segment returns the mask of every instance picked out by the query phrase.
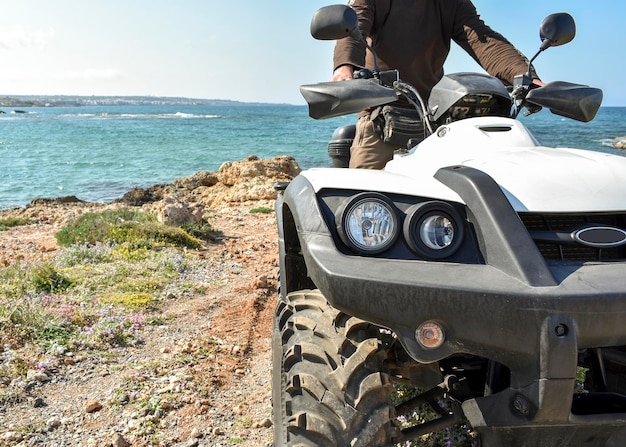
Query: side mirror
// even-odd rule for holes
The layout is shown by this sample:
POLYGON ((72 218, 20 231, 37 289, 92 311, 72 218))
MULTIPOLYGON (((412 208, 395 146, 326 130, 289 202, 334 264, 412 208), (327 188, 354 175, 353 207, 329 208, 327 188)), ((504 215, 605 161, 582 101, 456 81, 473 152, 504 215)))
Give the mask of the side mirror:
POLYGON ((526 77, 530 79, 531 73, 532 63, 539 55, 542 52, 550 47, 563 45, 572 41, 576 33, 576 26, 573 17, 567 13, 555 13, 546 17, 542 23, 540 29, 540 35, 542 42, 539 50, 530 60, 526 77))
POLYGON ((356 12, 350 7, 343 5, 331 5, 319 9, 314 15, 311 22, 310 29, 311 35, 318 40, 337 40, 352 35, 361 41, 361 35, 358 26, 358 18, 356 12))
POLYGON ((554 13, 545 18, 540 27, 540 36, 542 40, 541 48, 540 52, 550 47, 563 45, 568 43, 574 39, 576 32, 576 26, 573 17, 567 13, 554 13))

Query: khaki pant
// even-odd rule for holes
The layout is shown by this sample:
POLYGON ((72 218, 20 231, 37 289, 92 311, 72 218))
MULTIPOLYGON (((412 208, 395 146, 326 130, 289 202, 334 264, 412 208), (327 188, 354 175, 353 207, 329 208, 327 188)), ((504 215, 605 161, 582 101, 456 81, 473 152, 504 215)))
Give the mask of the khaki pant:
POLYGON ((349 168, 375 169, 383 169, 388 161, 392 159, 395 151, 402 148, 400 147, 386 143, 382 140, 369 115, 360 117, 359 118, 356 125, 356 130, 355 137, 350 150, 350 159, 349 168))

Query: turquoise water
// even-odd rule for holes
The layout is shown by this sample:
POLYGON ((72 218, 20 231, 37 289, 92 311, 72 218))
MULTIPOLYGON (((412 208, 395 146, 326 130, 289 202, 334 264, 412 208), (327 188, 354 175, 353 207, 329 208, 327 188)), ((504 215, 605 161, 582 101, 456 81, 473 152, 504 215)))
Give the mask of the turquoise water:
MULTIPOLYGON (((286 154, 294 156, 302 168, 332 165, 327 153, 328 140, 336 127, 354 122, 354 116, 315 121, 309 118, 305 106, 284 105, 186 106, 106 106, 27 108, 25 113, 8 113, 0 115, 0 209, 24 206, 34 198, 73 195, 88 201, 104 202, 117 199, 133 187, 145 187, 160 183, 168 183, 201 170, 216 171, 223 162, 242 159, 249 155, 265 158, 286 154)), ((607 146, 607 140, 626 135, 626 108, 602 108, 594 122, 582 124, 543 112, 537 115, 521 119, 533 132, 542 144, 549 146, 568 146, 624 154, 607 146)))

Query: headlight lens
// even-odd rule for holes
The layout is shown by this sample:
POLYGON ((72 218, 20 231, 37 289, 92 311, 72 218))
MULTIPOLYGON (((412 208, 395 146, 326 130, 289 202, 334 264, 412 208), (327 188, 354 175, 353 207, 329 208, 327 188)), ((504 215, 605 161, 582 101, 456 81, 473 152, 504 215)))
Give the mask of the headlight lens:
POLYGON ((436 250, 444 249, 449 246, 454 242, 455 232, 453 223, 447 216, 440 214, 433 214, 425 217, 420 223, 419 233, 421 241, 429 248, 436 250))
POLYGON ((387 250, 394 243, 399 233, 398 218, 394 206, 382 195, 366 193, 353 197, 342 210, 339 220, 338 231, 343 241, 351 248, 361 253, 374 254, 387 250))
POLYGON ((444 202, 425 202, 411 207, 407 212, 407 218, 404 225, 404 236, 412 250, 423 257, 431 259, 443 259, 455 253, 460 246, 464 236, 463 221, 458 212, 450 205, 444 202))

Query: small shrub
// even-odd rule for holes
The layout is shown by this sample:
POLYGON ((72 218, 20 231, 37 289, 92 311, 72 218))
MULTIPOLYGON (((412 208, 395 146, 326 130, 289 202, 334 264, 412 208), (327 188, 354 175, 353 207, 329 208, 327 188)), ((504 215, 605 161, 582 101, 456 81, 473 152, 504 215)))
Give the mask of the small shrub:
POLYGON ((0 297, 3 296, 7 298, 16 298, 21 295, 26 294, 29 282, 29 277, 28 279, 29 271, 20 263, 15 263, 0 269, 0 297))
POLYGON ((211 242, 215 241, 217 237, 223 235, 221 231, 214 228, 205 220, 203 220, 202 223, 187 223, 183 224, 181 228, 186 231, 190 235, 203 241, 211 242))
POLYGON ((118 315, 111 312, 104 311, 91 327, 84 328, 82 333, 79 337, 84 345, 94 348, 101 348, 125 346, 135 339, 137 332, 145 327, 145 316, 136 313, 124 315, 118 315))
POLYGON ((201 241, 187 233, 183 228, 177 227, 172 227, 159 223, 154 223, 138 227, 136 233, 139 240, 151 240, 160 244, 197 249, 201 247, 202 245, 201 241))
POLYGON ((134 310, 145 309, 151 307, 154 301, 153 296, 147 293, 128 292, 124 293, 119 293, 101 297, 101 302, 118 304, 130 309, 136 309, 134 310))
POLYGON ((258 208, 254 208, 249 211, 250 214, 270 214, 274 213, 274 209, 267 207, 256 207, 258 208))
POLYGON ((120 259, 129 262, 139 262, 145 260, 151 247, 143 247, 133 243, 123 243, 115 248, 112 254, 114 255, 115 259, 120 259))
POLYGON ((10 218, 0 219, 0 231, 3 231, 13 227, 30 224, 29 220, 25 218, 13 217, 8 217, 10 218))
POLYGON ((190 248, 200 248, 202 244, 200 240, 192 236, 182 228, 168 226, 158 222, 153 215, 130 209, 120 209, 116 210, 107 210, 95 213, 86 213, 68 224, 55 235, 60 246, 70 246, 76 244, 114 243, 118 244, 129 243, 134 248, 140 248, 151 249, 158 244, 190 248))
POLYGON ((75 244, 89 244, 93 245, 99 242, 105 243, 111 241, 118 242, 117 238, 124 237, 124 229, 156 220, 153 216, 139 211, 124 208, 115 210, 106 210, 99 212, 91 212, 83 214, 69 223, 55 235, 58 243, 62 246, 69 246, 75 244))
POLYGON ((159 277, 145 276, 145 271, 144 274, 140 276, 132 278, 118 284, 116 289, 124 293, 139 293, 148 294, 154 292, 158 293, 163 287, 163 283, 166 279, 161 274, 159 277))
POLYGON ((70 327, 59 325, 55 325, 46 327, 38 336, 43 341, 42 346, 44 350, 48 350, 52 346, 66 346, 71 335, 72 335, 73 331, 70 327))
POLYGON ((112 246, 98 242, 94 245, 84 244, 76 244, 69 247, 57 256, 59 264, 68 267, 90 265, 104 263, 108 263, 112 261, 112 246))
POLYGON ((16 352, 11 350, 6 350, 0 354, 0 382, 9 384, 5 386, 0 386, 0 407, 10 403, 16 403, 26 401, 28 395, 26 391, 27 384, 24 380, 18 379, 26 376, 27 372, 32 366, 30 363, 16 352))
POLYGON ((42 342, 48 345, 52 343, 61 344, 65 344, 70 334, 71 330, 64 326, 63 322, 48 311, 42 304, 31 298, 27 298, 18 303, 6 304, 0 303, 0 346, 18 347, 31 342, 42 342))
POLYGON ((111 392, 108 401, 108 405, 118 406, 127 405, 130 401, 130 393, 123 389, 116 389, 111 392))
POLYGON ((41 264, 32 269, 30 275, 30 279, 35 291, 41 293, 55 293, 62 292, 73 286, 74 284, 71 280, 58 272, 57 272, 55 268, 48 264, 41 264))

